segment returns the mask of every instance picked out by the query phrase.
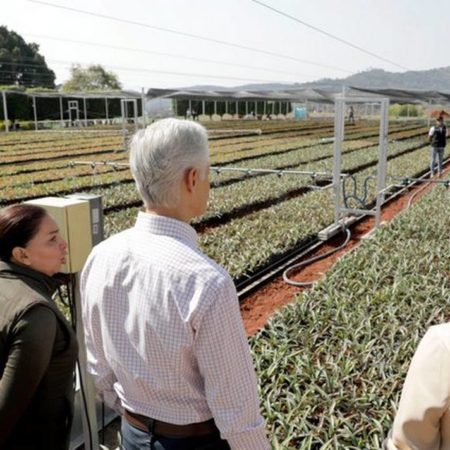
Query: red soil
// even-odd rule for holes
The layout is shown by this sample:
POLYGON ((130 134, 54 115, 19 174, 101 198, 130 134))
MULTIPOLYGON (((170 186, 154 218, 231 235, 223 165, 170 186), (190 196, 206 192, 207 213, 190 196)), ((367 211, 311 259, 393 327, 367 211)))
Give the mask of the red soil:
MULTIPOLYGON (((306 288, 292 286, 285 283, 281 275, 245 299, 241 305, 241 312, 246 330, 248 335, 252 335, 262 328, 274 313, 283 306, 294 301, 295 294, 306 288)), ((341 256, 357 246, 368 232, 373 229, 375 220, 373 217, 368 217, 351 228, 352 233, 351 238, 346 247, 327 257, 302 268, 294 275, 293 279, 299 281, 317 281, 326 273, 341 256)), ((421 184, 410 188, 405 194, 392 201, 383 208, 381 218, 382 223, 389 221, 402 211, 408 207, 408 203, 412 195, 415 195, 413 201, 414 203, 435 185, 431 183, 425 185, 421 184)), ((314 256, 325 253, 338 246, 344 239, 342 235, 326 243, 319 248, 304 257, 308 259, 314 256)), ((448 168, 443 174, 450 173, 448 168)))

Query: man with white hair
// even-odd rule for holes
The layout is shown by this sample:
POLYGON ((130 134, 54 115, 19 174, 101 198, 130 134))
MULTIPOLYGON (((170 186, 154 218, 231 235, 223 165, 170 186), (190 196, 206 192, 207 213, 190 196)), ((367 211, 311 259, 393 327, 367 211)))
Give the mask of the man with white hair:
POLYGON ((105 402, 122 413, 122 445, 125 450, 156 449, 160 450, 201 449, 270 450, 259 408, 256 379, 246 337, 241 318, 234 284, 226 271, 203 254, 197 247, 195 230, 189 225, 191 219, 204 213, 209 195, 209 155, 206 130, 198 123, 166 118, 135 134, 131 144, 130 163, 132 174, 147 211, 139 213, 134 227, 113 236, 94 248, 83 270, 81 281, 82 301, 88 357, 88 370, 92 373, 98 390, 105 402))

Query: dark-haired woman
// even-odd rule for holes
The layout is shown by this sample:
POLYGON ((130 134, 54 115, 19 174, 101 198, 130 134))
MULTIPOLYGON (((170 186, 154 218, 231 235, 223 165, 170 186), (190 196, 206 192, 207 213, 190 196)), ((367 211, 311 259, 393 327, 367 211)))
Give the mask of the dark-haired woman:
POLYGON ((75 334, 51 298, 60 284, 54 276, 59 272, 67 251, 67 245, 60 235, 56 223, 43 208, 29 204, 11 205, 0 210, 0 449, 17 450, 63 450, 68 449, 73 407, 73 374, 78 349, 75 334))

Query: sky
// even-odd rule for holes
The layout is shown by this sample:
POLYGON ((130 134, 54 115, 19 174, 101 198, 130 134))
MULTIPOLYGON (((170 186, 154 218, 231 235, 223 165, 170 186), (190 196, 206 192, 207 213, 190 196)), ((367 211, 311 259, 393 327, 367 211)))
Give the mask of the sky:
POLYGON ((450 0, 435 0, 431 3, 424 0, 165 0, 4 0, 1 7, 0 24, 18 33, 28 42, 37 43, 50 68, 55 72, 58 85, 69 78, 71 64, 100 64, 117 74, 125 89, 174 88, 198 85, 215 85, 230 87, 246 84, 267 82, 300 83, 326 78, 340 78, 372 68, 380 68, 388 71, 425 70, 450 65, 450 53, 445 49, 450 37, 450 0), (275 8, 285 15, 268 8, 275 8))

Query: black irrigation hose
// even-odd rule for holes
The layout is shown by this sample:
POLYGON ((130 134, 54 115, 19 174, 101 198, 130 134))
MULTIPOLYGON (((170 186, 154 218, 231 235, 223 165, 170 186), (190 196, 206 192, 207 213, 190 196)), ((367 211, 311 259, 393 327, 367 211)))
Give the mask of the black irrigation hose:
POLYGON ((350 229, 346 228, 343 228, 346 234, 346 238, 342 244, 334 249, 323 254, 313 257, 301 262, 294 265, 290 267, 283 272, 283 279, 287 284, 298 287, 308 287, 312 286, 315 282, 301 282, 292 280, 288 277, 292 272, 302 267, 324 258, 336 252, 345 247, 348 243, 350 239, 351 235, 350 229))

